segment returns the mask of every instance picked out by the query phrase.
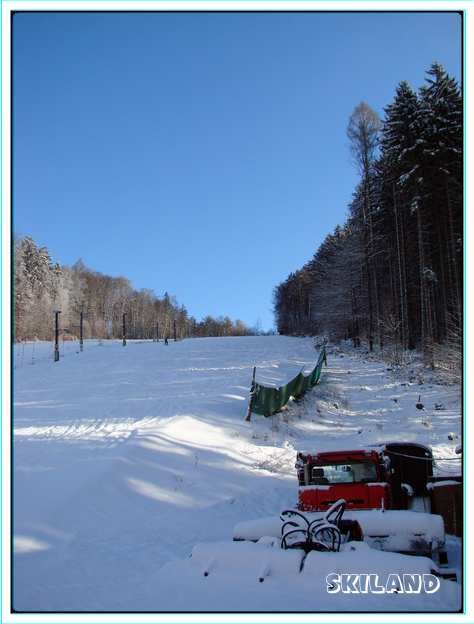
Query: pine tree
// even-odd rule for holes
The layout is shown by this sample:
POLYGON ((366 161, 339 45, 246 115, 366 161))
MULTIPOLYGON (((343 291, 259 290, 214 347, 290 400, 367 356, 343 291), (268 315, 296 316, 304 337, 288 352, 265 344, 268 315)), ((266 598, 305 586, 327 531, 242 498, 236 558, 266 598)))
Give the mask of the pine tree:
POLYGON ((356 347, 365 334, 371 346, 375 332, 381 348, 385 341, 397 343, 402 349, 420 347, 429 361, 434 365, 437 345, 448 344, 458 360, 461 352, 462 264, 462 112, 462 99, 458 84, 436 63, 427 72, 427 84, 416 93, 405 81, 398 84, 393 102, 386 107, 380 137, 380 151, 377 155, 377 116, 364 104, 356 108, 351 118, 348 130, 352 152, 360 173, 360 180, 349 207, 349 217, 344 226, 326 238, 309 262, 291 275, 275 289, 275 311, 279 331, 285 333, 328 331, 341 337, 344 323, 348 323, 347 332, 356 347), (308 289, 310 314, 307 320, 304 314, 308 289))

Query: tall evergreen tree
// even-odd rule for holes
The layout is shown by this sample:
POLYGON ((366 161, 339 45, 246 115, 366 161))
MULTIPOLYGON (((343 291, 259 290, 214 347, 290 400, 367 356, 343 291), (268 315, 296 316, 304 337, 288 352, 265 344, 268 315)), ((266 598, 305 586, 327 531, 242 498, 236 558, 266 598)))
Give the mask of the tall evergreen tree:
POLYGON ((344 227, 337 230, 322 243, 310 262, 290 276, 275 289, 275 309, 279 332, 291 333, 328 331, 340 337, 345 333, 357 344, 364 338, 372 348, 374 335, 378 336, 380 347, 386 342, 396 343, 403 349, 420 347, 429 361, 434 362, 437 345, 450 342, 453 351, 460 354, 462 295, 462 153, 462 98, 458 83, 438 64, 433 64, 427 73, 426 83, 417 93, 405 82, 399 83, 392 102, 386 108, 378 145, 377 138, 379 130, 376 116, 365 103, 358 106, 351 117, 348 129, 352 152, 360 173, 360 180, 349 207, 349 217, 344 227), (310 314, 308 319, 302 314, 308 289, 310 293, 310 314))

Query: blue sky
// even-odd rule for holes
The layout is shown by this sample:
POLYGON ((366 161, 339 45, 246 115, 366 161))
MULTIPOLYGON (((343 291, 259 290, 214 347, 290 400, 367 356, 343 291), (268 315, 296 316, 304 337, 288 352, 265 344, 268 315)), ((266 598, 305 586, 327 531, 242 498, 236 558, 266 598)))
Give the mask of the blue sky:
POLYGON ((350 114, 362 99, 381 114, 392 98, 398 81, 407 80, 416 88, 423 83, 425 71, 435 59, 460 80, 461 18, 456 14, 432 13, 181 13, 16 13, 13 28, 13 59, 14 231, 47 246, 55 260, 68 265, 80 258, 91 268, 108 274, 128 276, 135 288, 151 288, 158 294, 170 291, 197 319, 206 314, 232 316, 253 325, 259 319, 264 329, 272 326, 272 288, 309 259, 326 235, 343 220, 358 177, 351 163, 345 131, 350 114))

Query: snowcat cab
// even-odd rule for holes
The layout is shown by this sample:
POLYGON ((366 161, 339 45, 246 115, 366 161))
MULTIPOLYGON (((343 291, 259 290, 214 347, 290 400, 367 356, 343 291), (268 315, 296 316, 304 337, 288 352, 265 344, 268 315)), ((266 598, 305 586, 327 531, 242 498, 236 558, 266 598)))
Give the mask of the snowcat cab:
POLYGON ((422 445, 413 443, 389 443, 374 450, 356 450, 325 452, 313 454, 301 452, 297 454, 296 466, 299 484, 298 508, 303 511, 324 511, 338 499, 345 499, 347 509, 361 510, 368 509, 407 509, 413 496, 426 496, 428 479, 433 475, 431 450, 422 445))
POLYGON ((338 499, 345 499, 347 509, 389 509, 392 505, 392 500, 390 484, 390 475, 383 455, 376 451, 353 450, 351 451, 325 452, 316 454, 298 453, 296 465, 299 483, 299 493, 298 508, 304 511, 315 511, 326 510, 338 499))

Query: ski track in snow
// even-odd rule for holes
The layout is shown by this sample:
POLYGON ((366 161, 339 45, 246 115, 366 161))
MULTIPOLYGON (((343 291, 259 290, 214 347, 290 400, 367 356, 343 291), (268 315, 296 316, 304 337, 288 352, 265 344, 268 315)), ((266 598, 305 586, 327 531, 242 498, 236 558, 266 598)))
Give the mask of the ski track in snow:
MULTIPOLYGON (((237 522, 274 514, 295 504, 297 487, 294 466, 296 451, 356 448, 391 440, 417 441, 432 446, 436 457, 455 457, 454 449, 461 443, 460 388, 437 385, 427 374, 421 386, 407 370, 396 375, 384 363, 338 347, 328 351, 328 369, 324 368, 321 383, 300 402, 292 404, 279 415, 266 419, 253 414, 251 424, 244 421, 253 366, 257 366, 257 380, 270 384, 283 384, 302 368, 314 365, 318 354, 311 340, 275 336, 187 340, 167 345, 133 340, 124 349, 119 341, 107 342, 78 354, 71 347, 67 357, 56 363, 45 359, 15 369, 14 406, 14 607, 19 610, 187 610, 170 597, 170 586, 159 575, 163 565, 187 557, 197 542, 231 539, 233 527, 237 522), (424 410, 415 409, 420 394, 424 410)), ((270 602, 249 603, 252 610, 299 610, 298 601, 285 593, 276 606, 274 593, 270 602)), ((437 463, 441 474, 459 473, 457 460, 437 463)), ((204 588, 198 607, 216 608, 204 588)), ((372 605, 380 609, 380 598, 372 605)), ((317 600, 312 608, 322 608, 317 600)), ((42 349, 49 354, 50 344, 42 349)))

